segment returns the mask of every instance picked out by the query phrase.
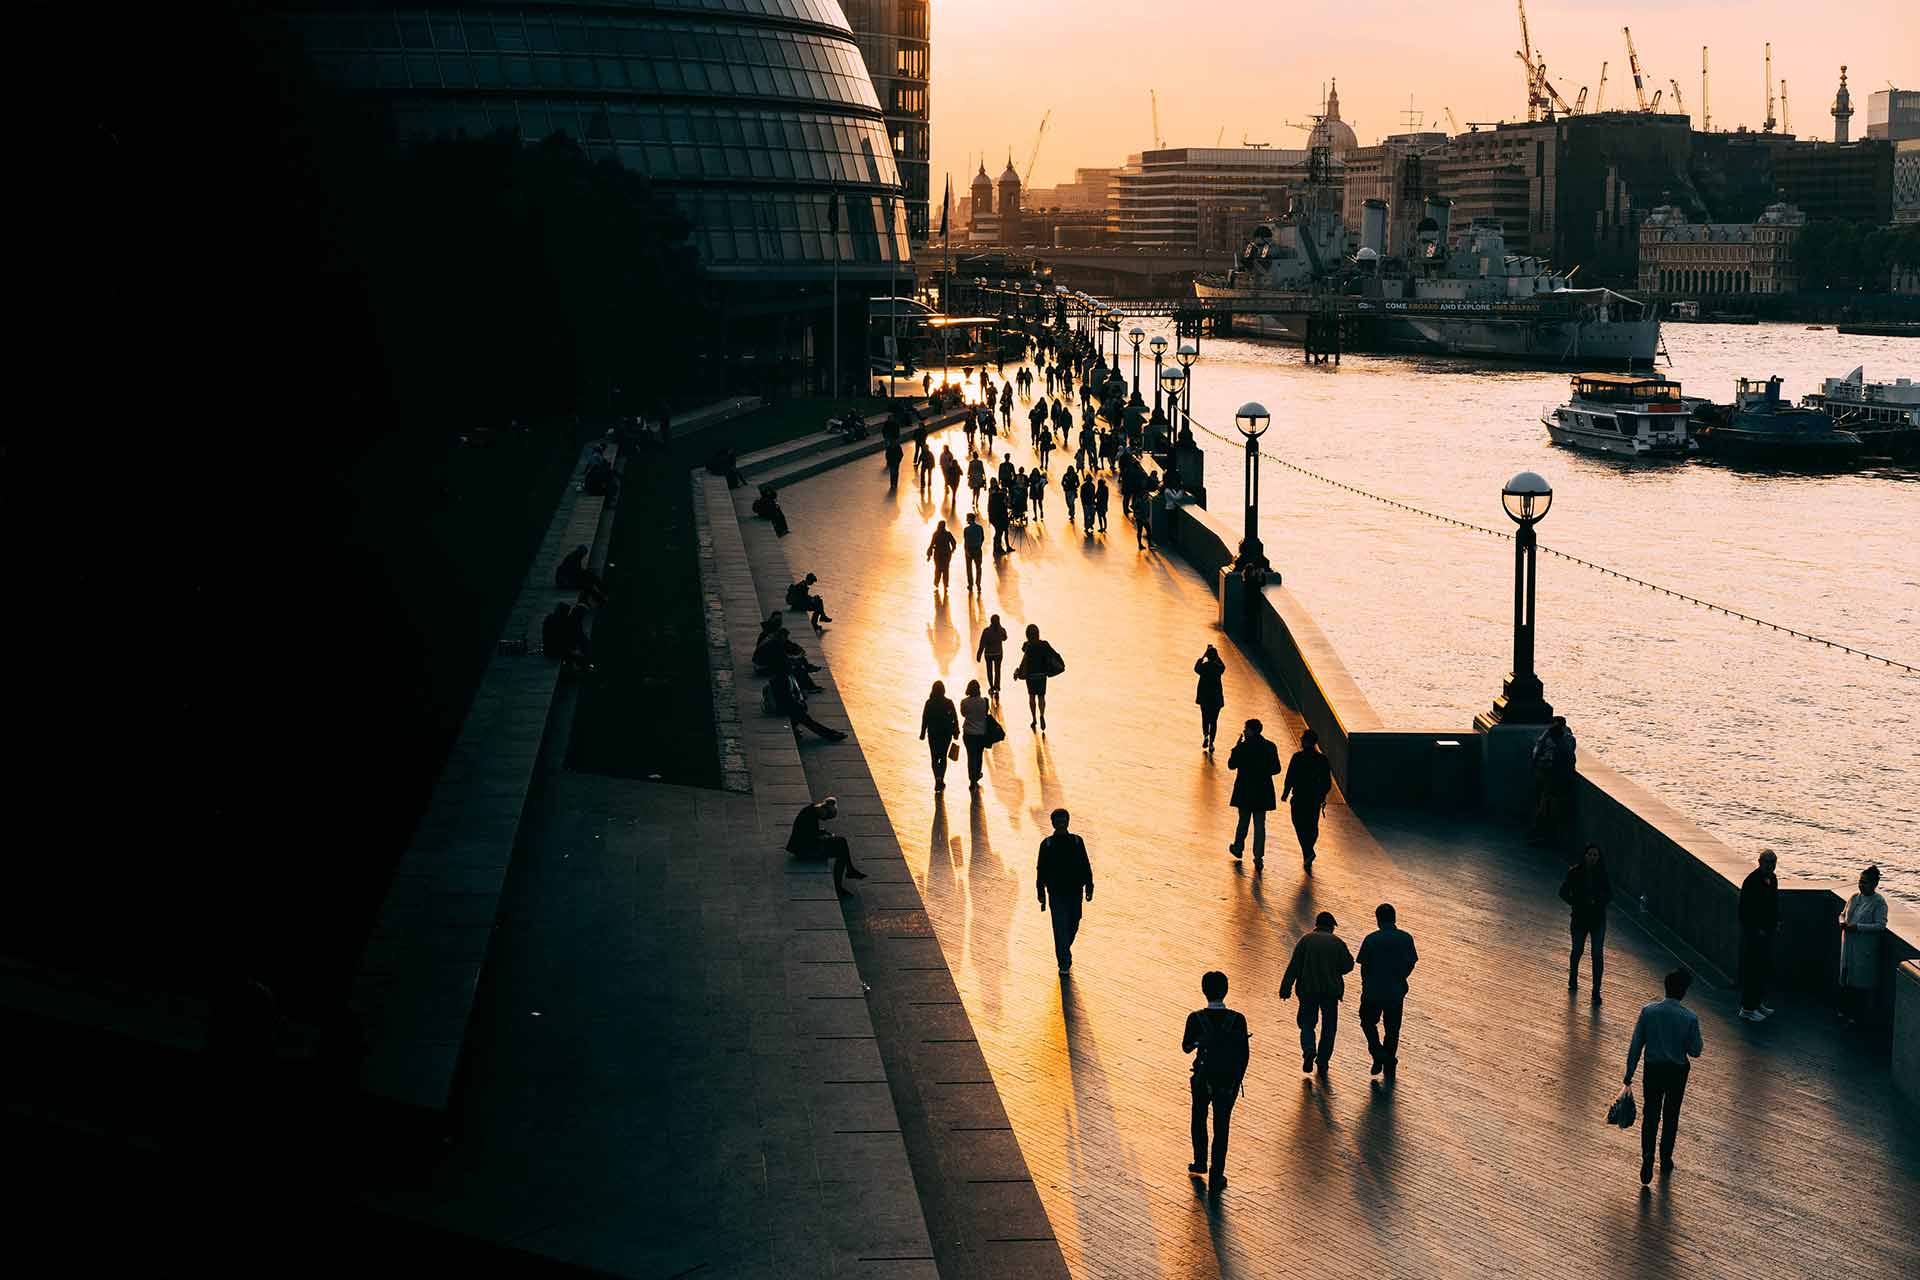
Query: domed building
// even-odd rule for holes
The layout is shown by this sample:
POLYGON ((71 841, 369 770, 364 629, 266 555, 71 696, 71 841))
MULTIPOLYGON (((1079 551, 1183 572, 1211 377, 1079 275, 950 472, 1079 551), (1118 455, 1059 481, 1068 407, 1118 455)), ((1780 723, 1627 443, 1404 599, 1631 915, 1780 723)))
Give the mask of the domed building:
POLYGON ((1335 157, 1358 147, 1357 137, 1353 129, 1341 119, 1336 80, 1328 92, 1324 116, 1310 132, 1308 148, 1326 147, 1335 157))
POLYGON ((430 2, 403 10, 348 3, 288 3, 288 19, 325 75, 388 101, 402 137, 487 136, 505 129, 532 143, 563 132, 593 155, 610 157, 650 178, 676 200, 693 225, 692 240, 729 306, 757 321, 729 327, 729 340, 753 346, 759 363, 790 361, 806 346, 806 329, 823 322, 830 280, 838 273, 843 317, 858 317, 866 295, 887 292, 892 273, 911 274, 908 225, 893 148, 874 84, 840 5, 833 0, 666 0, 497 5, 430 2))

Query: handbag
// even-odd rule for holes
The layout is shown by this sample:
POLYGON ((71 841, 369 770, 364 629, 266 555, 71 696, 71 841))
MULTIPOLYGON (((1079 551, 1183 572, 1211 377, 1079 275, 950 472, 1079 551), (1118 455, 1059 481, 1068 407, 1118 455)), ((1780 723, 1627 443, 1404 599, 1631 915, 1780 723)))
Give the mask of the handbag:
POLYGON ((1609 1109, 1606 1117, 1607 1123, 1625 1129, 1632 1129, 1636 1120, 1636 1103, 1630 1084, 1622 1092, 1609 1109))
POLYGON ((1064 673, 1066 666, 1064 659, 1052 646, 1048 645, 1044 656, 1048 676, 1058 676, 1064 673))
POLYGON ((1006 732, 995 716, 988 714, 985 720, 985 726, 984 739, 987 746, 992 746, 1006 739, 1006 732))
POLYGON ((951 741, 948 749, 947 756, 950 761, 956 761, 960 758, 961 749, 958 741, 951 741))

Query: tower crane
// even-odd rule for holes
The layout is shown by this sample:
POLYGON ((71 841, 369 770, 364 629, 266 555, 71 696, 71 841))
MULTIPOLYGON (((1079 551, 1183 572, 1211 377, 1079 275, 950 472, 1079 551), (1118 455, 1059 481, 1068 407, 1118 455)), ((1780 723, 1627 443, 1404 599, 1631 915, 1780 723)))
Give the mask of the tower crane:
POLYGON ((1051 115, 1050 107, 1043 115, 1031 150, 1030 157, 1022 177, 1022 186, 1023 190, 1030 186, 1031 178, 1035 168, 1043 137, 1051 115))
POLYGON ((1779 83, 1780 89, 1781 125, 1783 132, 1788 134, 1792 133, 1787 93, 1787 82, 1782 78, 1779 83))
POLYGON ((1702 132, 1710 132, 1711 121, 1710 112, 1710 100, 1708 94, 1708 46, 1702 46, 1702 89, 1701 93, 1702 105, 1702 132))
POLYGON ((1606 85, 1608 66, 1608 62, 1603 60, 1601 71, 1595 96, 1594 111, 1599 112, 1604 110, 1604 96, 1606 85))
POLYGON ((1224 122, 1216 135, 1215 148, 1219 147, 1224 137, 1224 132, 1226 127, 1224 122))
POLYGON ((1669 82, 1674 94, 1673 104, 1682 114, 1686 113, 1681 89, 1676 80, 1671 78, 1669 82))
POLYGON ((1150 89, 1150 98, 1152 106, 1152 135, 1156 149, 1164 149, 1165 145, 1161 132, 1157 104, 1157 91, 1150 89))
POLYGON ((1638 107, 1643 112, 1650 109, 1644 88, 1644 84, 1640 65, 1629 27, 1622 26, 1629 55, 1629 63, 1633 79, 1638 107))
POLYGON ((1461 132, 1459 123, 1456 118, 1450 107, 1445 107, 1444 110, 1453 132, 1457 134, 1461 132))
MULTIPOLYGON (((1546 78, 1546 65, 1544 61, 1530 64, 1530 85, 1529 100, 1530 112, 1534 106, 1550 106, 1565 114, 1575 114, 1574 110, 1546 78)), ((1516 56, 1524 62, 1527 55, 1516 50, 1516 56)))
POLYGON ((1771 73, 1771 45, 1769 41, 1765 45, 1764 76, 1765 80, 1766 110, 1763 127, 1763 132, 1772 133, 1775 127, 1773 79, 1771 73))

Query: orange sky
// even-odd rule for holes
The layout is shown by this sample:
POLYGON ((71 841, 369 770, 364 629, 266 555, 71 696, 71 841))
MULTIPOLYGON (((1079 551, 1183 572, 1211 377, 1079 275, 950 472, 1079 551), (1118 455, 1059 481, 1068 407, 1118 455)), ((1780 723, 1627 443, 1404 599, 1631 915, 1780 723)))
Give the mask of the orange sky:
MULTIPOLYGON (((1398 131, 1410 98, 1429 128, 1446 129, 1445 106, 1462 122, 1525 118, 1517 13, 1510 0, 1444 5, 1396 0, 1199 0, 1154 4, 1131 0, 937 0, 932 5, 932 119, 934 203, 949 171, 959 198, 982 150, 996 176, 1012 150, 1017 170, 1026 168, 1042 112, 1053 109, 1032 181, 1042 187, 1070 179, 1074 166, 1114 165, 1151 143, 1150 87, 1159 91, 1161 132, 1169 146, 1211 146, 1224 125, 1226 146, 1250 139, 1297 147, 1305 134, 1286 125, 1316 111, 1323 81, 1337 78, 1342 111, 1364 145, 1398 131)), ((1773 41, 1775 79, 1785 79, 1796 134, 1831 138, 1831 107, 1840 64, 1847 63, 1854 100, 1853 137, 1864 136, 1868 93, 1888 82, 1920 89, 1920 0, 1852 0, 1828 5, 1801 0, 1532 0, 1527 12, 1536 55, 1545 57, 1554 86, 1570 101, 1583 83, 1597 89, 1601 60, 1608 61, 1606 103, 1631 105, 1633 87, 1620 27, 1631 25, 1650 93, 1678 78, 1686 109, 1699 121, 1700 46, 1710 46, 1713 127, 1759 126, 1764 115, 1763 41, 1773 41)))

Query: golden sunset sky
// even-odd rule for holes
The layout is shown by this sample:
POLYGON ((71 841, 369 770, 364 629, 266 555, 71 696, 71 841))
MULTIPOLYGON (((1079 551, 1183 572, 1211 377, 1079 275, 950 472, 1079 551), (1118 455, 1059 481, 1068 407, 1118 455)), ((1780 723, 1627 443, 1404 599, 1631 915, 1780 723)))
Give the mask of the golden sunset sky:
MULTIPOLYGON (((1342 113, 1365 145, 1405 128, 1401 113, 1412 103, 1428 128, 1447 129, 1445 106, 1462 122, 1525 119, 1518 16, 1512 0, 1441 4, 1393 0, 1180 0, 935 0, 932 7, 933 195, 936 211, 947 172, 961 196, 982 152, 995 176, 1012 152, 1016 169, 1025 169, 1043 111, 1053 109, 1032 182, 1045 187, 1071 178, 1074 166, 1115 165, 1152 143, 1149 88, 1159 92, 1161 131, 1168 146, 1212 146, 1224 125, 1226 146, 1246 137, 1279 147, 1300 146, 1305 133, 1287 126, 1317 110, 1323 82, 1337 79, 1342 113)), ((1853 138, 1864 137, 1868 94, 1888 84, 1920 89, 1920 1, 1714 0, 1533 0, 1527 14, 1536 55, 1545 57, 1554 86, 1571 102, 1583 84, 1597 91, 1602 60, 1607 61, 1606 104, 1631 106, 1633 87, 1621 26, 1631 26, 1650 95, 1678 79, 1687 111, 1700 122, 1701 45, 1710 47, 1713 128, 1759 127, 1764 116, 1763 43, 1772 40, 1775 80, 1786 79, 1793 132, 1802 137, 1832 138, 1831 105, 1843 62, 1854 98, 1853 138)))

